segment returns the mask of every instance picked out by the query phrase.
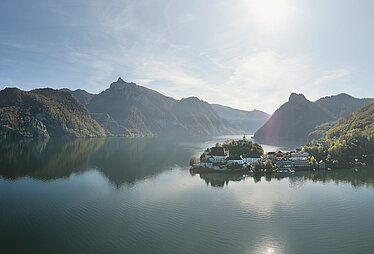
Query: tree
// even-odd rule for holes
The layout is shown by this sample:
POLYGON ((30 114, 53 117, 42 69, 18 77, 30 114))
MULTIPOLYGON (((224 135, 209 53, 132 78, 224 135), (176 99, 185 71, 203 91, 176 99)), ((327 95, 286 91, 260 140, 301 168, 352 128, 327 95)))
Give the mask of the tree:
POLYGON ((192 166, 197 163, 197 159, 194 157, 193 156, 190 160, 189 165, 192 166))
POLYGON ((272 169, 273 165, 272 161, 270 160, 266 160, 265 163, 265 168, 267 171, 271 169, 272 169))
POLYGON ((262 161, 257 161, 253 164, 254 172, 257 173, 261 172, 261 170, 263 167, 262 161))
POLYGON ((314 157, 313 155, 310 160, 310 164, 312 168, 317 168, 318 164, 318 163, 314 157))
POLYGON ((207 160, 206 153, 203 153, 200 157, 200 162, 207 162, 207 160))
POLYGON ((264 153, 263 148, 258 144, 254 143, 250 141, 245 141, 241 140, 237 141, 233 140, 226 140, 222 146, 222 147, 229 150, 231 155, 246 155, 254 157, 259 157, 263 155, 264 153))

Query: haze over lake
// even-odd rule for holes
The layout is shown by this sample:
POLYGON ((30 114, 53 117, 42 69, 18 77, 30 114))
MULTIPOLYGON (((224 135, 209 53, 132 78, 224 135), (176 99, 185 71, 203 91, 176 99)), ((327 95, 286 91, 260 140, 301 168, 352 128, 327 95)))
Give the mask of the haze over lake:
MULTIPOLYGON (((190 174, 188 162, 192 156, 197 156, 206 148, 227 138, 240 138, 238 136, 211 138, 188 138, 177 140, 161 138, 110 138, 38 141, 1 141, 0 168, 0 253, 7 253, 374 253, 374 222, 371 217, 374 206, 374 172, 372 168, 347 169, 311 172, 300 172, 290 177, 276 175, 257 177, 227 174, 190 174)), ((278 147, 263 146, 268 152, 278 147)))

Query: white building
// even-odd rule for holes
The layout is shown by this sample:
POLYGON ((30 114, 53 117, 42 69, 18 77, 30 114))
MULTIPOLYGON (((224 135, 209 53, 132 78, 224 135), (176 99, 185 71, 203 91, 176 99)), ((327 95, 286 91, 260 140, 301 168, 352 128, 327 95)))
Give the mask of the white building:
POLYGON ((291 160, 295 161, 298 160, 308 160, 309 154, 307 153, 292 153, 291 156, 291 160))
POLYGON ((259 161, 263 158, 259 157, 243 157, 243 162, 251 165, 255 163, 257 161, 259 161))
POLYGON ((208 161, 214 163, 224 163, 229 155, 229 151, 225 149, 222 147, 212 147, 207 155, 208 161))
POLYGON ((231 156, 227 158, 227 162, 232 162, 234 164, 240 164, 240 165, 244 164, 244 162, 242 156, 231 156))

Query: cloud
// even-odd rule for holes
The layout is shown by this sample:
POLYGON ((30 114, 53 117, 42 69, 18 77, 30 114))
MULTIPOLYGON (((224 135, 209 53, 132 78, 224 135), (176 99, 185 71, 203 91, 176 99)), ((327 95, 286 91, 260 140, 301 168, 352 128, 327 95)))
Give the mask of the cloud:
POLYGON ((294 57, 282 57, 273 51, 269 50, 265 50, 242 58, 235 64, 235 68, 228 80, 225 90, 225 94, 229 95, 240 94, 242 98, 233 103, 238 107, 244 108, 245 104, 250 107, 263 109, 272 112, 275 108, 279 106, 279 100, 285 101, 291 91, 299 90, 306 82, 307 67, 304 63, 303 59, 294 57))
POLYGON ((340 69, 342 70, 337 70, 330 72, 326 72, 325 75, 316 80, 315 83, 316 84, 318 85, 323 83, 326 82, 334 80, 345 80, 343 79, 349 76, 351 72, 347 69, 340 69))
MULTIPOLYGON (((173 1, 162 1, 151 3, 144 1, 112 1, 94 0, 95 4, 81 4, 80 11, 72 12, 62 4, 54 15, 62 15, 67 22, 65 29, 73 29, 81 37, 73 38, 67 36, 56 58, 67 63, 72 73, 78 77, 79 86, 92 92, 98 92, 106 88, 119 76, 129 81, 134 81, 165 94, 177 98, 196 96, 209 102, 222 104, 242 109, 260 109, 271 113, 288 99, 290 92, 303 92, 309 99, 335 92, 330 84, 339 82, 343 85, 335 90, 352 88, 348 81, 352 73, 348 66, 320 66, 317 59, 307 55, 287 54, 266 39, 253 32, 253 22, 241 19, 248 17, 248 10, 242 6, 248 6, 245 0, 241 5, 234 6, 223 1, 218 4, 211 2, 174 3, 173 1)), ((29 49, 27 45, 14 44, 13 47, 29 49)))
MULTIPOLYGON (((291 57, 284 57, 271 50, 267 49, 241 58, 237 62, 232 64, 234 68, 226 83, 222 86, 222 91, 230 105, 241 108, 259 108, 268 112, 272 112, 282 104, 287 101, 289 95, 293 92, 303 93, 310 99, 315 99, 333 91, 327 86, 332 82, 339 81, 341 85, 344 81, 349 79, 351 72, 348 68, 333 70, 325 70, 320 66, 313 64, 312 57, 303 56, 291 57)), ((351 86, 346 84, 345 88, 350 88, 351 86)))

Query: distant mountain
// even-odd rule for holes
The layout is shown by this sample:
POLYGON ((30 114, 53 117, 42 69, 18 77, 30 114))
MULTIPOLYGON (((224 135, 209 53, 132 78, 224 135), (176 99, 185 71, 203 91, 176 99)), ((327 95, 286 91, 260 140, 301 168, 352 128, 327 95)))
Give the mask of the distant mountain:
POLYGON ((228 121, 234 125, 239 131, 247 133, 253 133, 261 127, 270 117, 270 115, 262 111, 258 110, 247 111, 243 110, 235 109, 227 106, 223 106, 218 104, 211 104, 212 108, 217 112, 220 117, 228 121))
POLYGON ((307 100, 303 94, 292 93, 289 98, 289 101, 284 104, 278 109, 275 112, 271 117, 254 135, 255 141, 271 144, 279 144, 289 142, 293 142, 298 143, 307 141, 308 134, 312 131, 314 127, 320 124, 334 120, 334 118, 331 113, 317 105, 317 104, 307 100))
POLYGON ((303 94, 296 95, 294 92, 290 97, 289 101, 280 107, 266 123, 266 124, 255 133, 255 137, 258 141, 273 144, 277 144, 287 142, 295 142, 300 143, 323 137, 327 131, 337 124, 337 120, 347 115, 369 103, 374 100, 369 98, 359 99, 344 93, 337 95, 324 97, 314 102, 308 101, 303 94))
POLYGON ((178 118, 183 125, 186 132, 188 132, 200 135, 221 134, 234 133, 235 131, 233 125, 224 119, 220 117, 210 104, 206 102, 195 97, 190 97, 188 98, 184 98, 180 100, 173 106, 172 111, 178 118))
POLYGON ((88 93, 87 91, 80 89, 75 90, 73 91, 67 88, 64 88, 60 90, 63 91, 71 93, 78 101, 84 105, 87 105, 95 95, 95 94, 88 93))
POLYGON ((71 94, 66 92, 47 88, 33 90, 29 92, 14 88, 6 88, 0 92, 0 136, 25 137, 93 137, 106 135, 104 129, 95 121, 91 118, 89 113, 85 107, 74 98, 71 94))
POLYGON ((322 108, 326 109, 329 112, 337 119, 344 117, 348 115, 354 111, 366 105, 372 101, 374 100, 370 98, 364 98, 362 99, 356 98, 344 93, 341 93, 341 94, 330 96, 325 97, 321 98, 315 102, 318 105, 322 108))
MULTIPOLYGON (((118 133, 116 134, 131 135, 146 135, 163 134, 167 135, 176 134, 209 135, 233 133, 235 130, 232 125, 220 117, 209 104, 195 97, 178 100, 163 95, 153 90, 131 83, 126 82, 120 78, 116 82, 112 83, 108 89, 93 97, 87 107, 90 112, 94 115, 103 117, 107 115, 117 130, 124 133, 118 133)), ((99 120, 103 127, 106 122, 99 120)))

